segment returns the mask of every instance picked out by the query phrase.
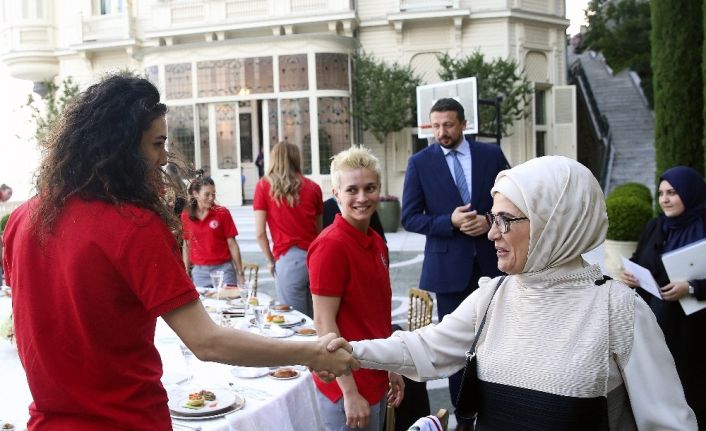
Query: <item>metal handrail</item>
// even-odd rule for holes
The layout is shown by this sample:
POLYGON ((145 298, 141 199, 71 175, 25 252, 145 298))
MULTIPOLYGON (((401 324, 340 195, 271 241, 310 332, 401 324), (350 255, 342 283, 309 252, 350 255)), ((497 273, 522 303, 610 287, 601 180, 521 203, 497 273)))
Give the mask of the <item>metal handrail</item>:
POLYGON ((589 115, 593 124, 593 128, 597 132, 599 140, 602 144, 603 149, 602 154, 602 163, 599 181, 604 191, 609 189, 613 155, 612 140, 612 134, 609 123, 605 115, 601 113, 580 60, 576 60, 569 68, 569 80, 578 86, 586 101, 588 106, 589 115))

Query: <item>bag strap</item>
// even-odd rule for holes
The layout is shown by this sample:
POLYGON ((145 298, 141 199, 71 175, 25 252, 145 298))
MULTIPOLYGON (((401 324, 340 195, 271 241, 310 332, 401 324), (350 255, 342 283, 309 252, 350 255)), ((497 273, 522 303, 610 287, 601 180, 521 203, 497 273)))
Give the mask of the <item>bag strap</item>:
POLYGON ((504 281, 507 276, 503 275, 498 282, 494 290, 486 309, 482 320, 479 328, 475 335, 473 343, 468 351, 467 350, 466 356, 469 357, 475 355, 475 351, 477 343, 484 327, 489 309, 495 294, 504 281))

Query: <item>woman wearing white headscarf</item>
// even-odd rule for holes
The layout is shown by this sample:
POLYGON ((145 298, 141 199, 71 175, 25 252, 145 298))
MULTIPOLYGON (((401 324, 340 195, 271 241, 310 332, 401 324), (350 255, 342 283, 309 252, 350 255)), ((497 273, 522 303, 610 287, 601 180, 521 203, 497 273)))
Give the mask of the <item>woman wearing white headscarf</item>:
MULTIPOLYGON (((606 281, 599 267, 585 262, 580 255, 602 244, 605 238, 607 219, 602 191, 589 170, 574 160, 555 156, 537 158, 500 173, 491 192, 494 200, 488 237, 496 244, 499 269, 510 274, 492 297, 499 279, 482 279, 479 288, 439 324, 411 332, 397 332, 387 339, 352 342, 353 353, 363 367, 395 371, 416 380, 441 379, 461 369, 484 312, 488 307, 487 319, 476 348, 479 379, 483 401, 477 417, 476 430, 693 430, 697 428, 694 414, 686 403, 673 360, 652 312, 632 290, 617 281, 606 281)), ((328 347, 345 344, 339 340, 328 347)))

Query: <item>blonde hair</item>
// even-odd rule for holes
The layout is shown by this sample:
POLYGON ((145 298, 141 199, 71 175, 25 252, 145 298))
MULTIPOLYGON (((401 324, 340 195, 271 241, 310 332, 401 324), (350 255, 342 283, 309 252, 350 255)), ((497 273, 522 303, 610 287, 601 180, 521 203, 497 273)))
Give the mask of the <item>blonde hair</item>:
POLYGON ((265 178, 270 184, 270 194, 278 207, 282 201, 286 200, 288 205, 292 207, 299 203, 299 192, 303 183, 301 167, 301 157, 299 149, 296 145, 283 141, 275 145, 272 149, 270 155, 270 166, 267 174, 265 178))
POLYGON ((352 147, 346 150, 340 152, 332 158, 331 166, 330 170, 332 183, 333 188, 337 190, 340 188, 341 172, 365 168, 369 169, 376 175, 378 184, 380 184, 381 172, 379 161, 368 148, 362 146, 358 147, 352 147))

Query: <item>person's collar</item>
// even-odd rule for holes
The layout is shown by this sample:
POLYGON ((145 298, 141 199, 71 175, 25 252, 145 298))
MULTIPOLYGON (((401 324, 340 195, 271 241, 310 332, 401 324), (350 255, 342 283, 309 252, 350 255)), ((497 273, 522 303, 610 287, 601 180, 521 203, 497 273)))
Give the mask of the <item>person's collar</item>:
POLYGON ((342 214, 338 213, 335 217, 334 221, 334 225, 338 228, 348 236, 352 237, 362 248, 367 248, 371 245, 372 241, 372 237, 370 234, 371 227, 368 227, 368 233, 364 233, 360 231, 356 228, 350 224, 343 218, 342 214))
MULTIPOLYGON (((462 155, 466 155, 470 154, 470 146, 467 140, 463 137, 461 142, 460 143, 455 149, 456 151, 462 155)), ((447 156, 454 149, 448 149, 444 147, 439 144, 439 145, 443 152, 444 156, 447 156)))

